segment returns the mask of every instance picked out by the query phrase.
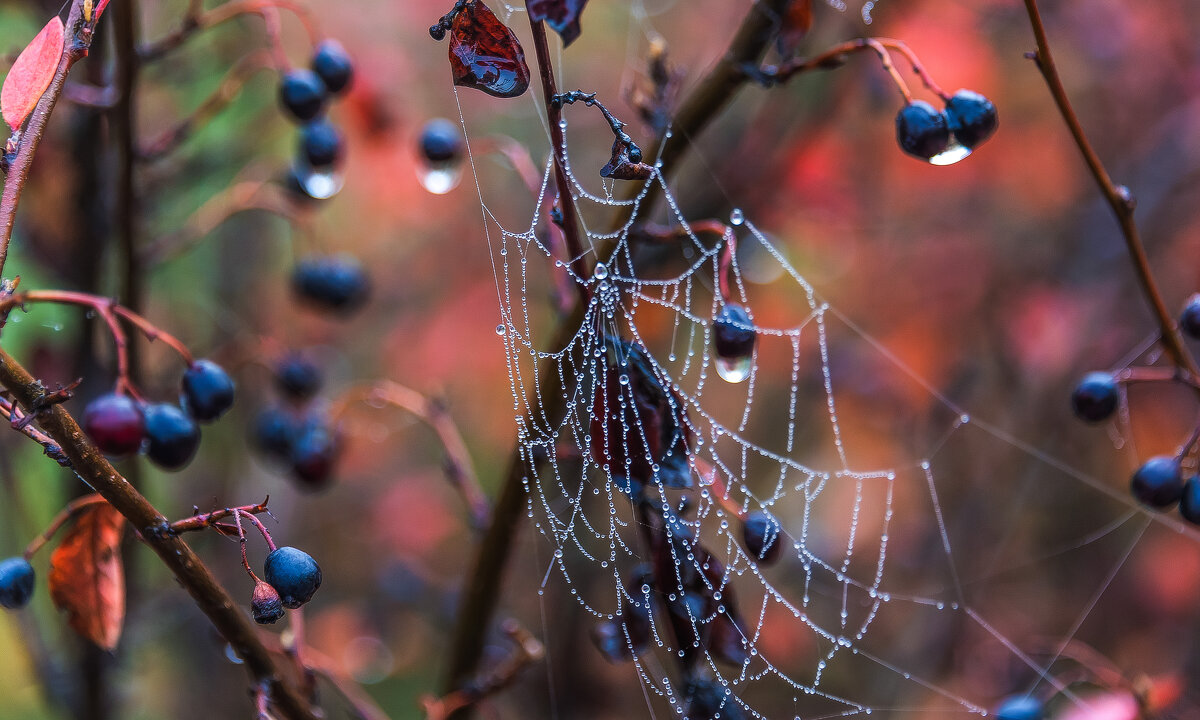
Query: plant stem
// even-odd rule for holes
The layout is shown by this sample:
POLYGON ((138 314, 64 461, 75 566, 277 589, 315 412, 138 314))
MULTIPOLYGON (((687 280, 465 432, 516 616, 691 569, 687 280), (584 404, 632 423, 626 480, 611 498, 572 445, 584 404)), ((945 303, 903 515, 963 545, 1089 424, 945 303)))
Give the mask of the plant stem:
MULTIPOLYGON (((264 645, 246 614, 221 585, 187 543, 164 529, 169 527, 167 519, 121 476, 85 436, 72 416, 59 404, 53 404, 38 414, 38 423, 45 432, 60 445, 80 477, 119 511, 141 535, 144 541, 159 557, 245 664, 254 682, 270 683, 272 700, 279 714, 289 720, 317 720, 312 708, 298 691, 293 681, 264 645)), ((0 348, 0 382, 24 408, 38 407, 46 393, 41 383, 4 350, 0 348)))
POLYGON ((1162 344, 1174 364, 1194 377, 1200 376, 1195 360, 1185 345, 1174 317, 1168 310, 1154 276, 1134 218, 1134 201, 1128 189, 1115 184, 1089 141, 1071 104, 1055 65, 1036 0, 1024 0, 1037 45, 1037 51, 1031 54, 1046 82, 1060 113, 1093 177, 1116 217, 1143 293, 1160 327, 1162 344))

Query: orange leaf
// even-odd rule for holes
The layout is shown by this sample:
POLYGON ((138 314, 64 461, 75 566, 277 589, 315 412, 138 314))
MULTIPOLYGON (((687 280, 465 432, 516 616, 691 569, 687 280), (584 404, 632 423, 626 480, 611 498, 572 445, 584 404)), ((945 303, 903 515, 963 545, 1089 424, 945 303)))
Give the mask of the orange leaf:
POLYGON ((49 85, 57 69, 64 45, 64 27, 60 18, 56 16, 50 20, 42 30, 21 53, 11 68, 0 91, 0 113, 12 129, 18 130, 35 106, 49 85))
POLYGON ((89 507, 77 517, 75 523, 51 556, 48 580, 51 597, 56 606, 67 613, 69 623, 76 632, 105 650, 114 650, 120 637, 125 610, 125 593, 123 569, 119 548, 125 520, 111 505, 101 504, 89 507))

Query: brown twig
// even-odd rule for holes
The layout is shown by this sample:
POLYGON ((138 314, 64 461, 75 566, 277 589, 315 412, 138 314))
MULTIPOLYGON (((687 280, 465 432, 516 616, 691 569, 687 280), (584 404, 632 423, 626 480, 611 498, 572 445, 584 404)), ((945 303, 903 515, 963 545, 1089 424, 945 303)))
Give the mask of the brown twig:
POLYGON ((315 45, 320 37, 310 9, 302 3, 289 0, 236 0, 223 4, 206 12, 199 12, 200 3, 194 3, 179 28, 160 39, 142 46, 138 53, 143 62, 152 62, 184 44, 190 38, 201 31, 212 28, 240 16, 250 14, 258 14, 266 19, 268 12, 280 9, 287 10, 295 15, 305 28, 311 42, 315 45))
POLYGON ((43 447, 43 453, 64 467, 70 467, 70 462, 58 444, 35 426, 32 422, 28 422, 31 416, 26 415, 10 401, 4 397, 0 396, 0 416, 8 419, 12 428, 28 437, 43 447))
POLYGON ((542 659, 545 651, 543 644, 514 620, 510 619, 503 622, 502 629, 514 643, 514 651, 502 662, 485 675, 468 686, 449 693, 441 697, 425 696, 420 701, 426 715, 426 720, 446 720, 455 714, 478 703, 512 684, 524 668, 542 659))
POLYGON ((63 526, 72 521, 84 510, 95 505, 108 503, 104 498, 96 494, 89 494, 76 499, 69 503, 64 509, 59 512, 43 532, 32 540, 27 546, 24 552, 24 558, 29 561, 41 548, 45 546, 63 526))
POLYGON ((349 388, 341 394, 329 411, 329 416, 335 424, 349 409, 351 405, 360 402, 370 404, 383 403, 405 410, 426 424, 437 434, 446 455, 445 470, 448 479, 464 498, 474 527, 481 530, 487 527, 491 514, 491 507, 479 484, 470 455, 457 427, 442 404, 417 391, 392 381, 382 380, 349 388))
MULTIPOLYGON (((37 417, 42 430, 60 445, 80 477, 129 521, 189 594, 200 609, 243 661, 254 683, 269 683, 270 697, 281 716, 293 720, 317 720, 310 705, 297 690, 293 681, 263 644, 255 627, 188 544, 174 534, 165 531, 169 526, 166 518, 120 475, 87 438, 69 413, 60 405, 52 405, 37 417)), ((0 382, 23 407, 37 407, 46 393, 44 387, 11 356, 0 347, 0 382)))
POLYGON ((169 525, 169 531, 176 534, 202 530, 216 525, 219 521, 231 516, 236 512, 247 515, 252 515, 269 512, 268 504, 269 496, 259 504, 225 508, 206 513, 194 515, 174 522, 169 525))
POLYGON ((1038 49, 1027 56, 1034 60, 1048 87, 1061 115, 1094 179, 1113 212, 1119 225, 1141 289, 1159 325, 1163 347, 1175 365, 1185 370, 1193 377, 1200 377, 1200 369, 1184 343, 1175 319, 1168 309, 1153 274, 1134 216, 1135 201, 1128 188, 1114 183, 1087 137, 1069 99, 1056 67, 1036 0, 1024 0, 1038 49))

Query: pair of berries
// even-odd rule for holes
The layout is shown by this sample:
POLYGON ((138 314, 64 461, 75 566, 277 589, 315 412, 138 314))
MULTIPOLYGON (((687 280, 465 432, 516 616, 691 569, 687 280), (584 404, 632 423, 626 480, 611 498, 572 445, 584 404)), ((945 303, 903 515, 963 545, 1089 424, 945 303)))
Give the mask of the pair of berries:
POLYGON ((364 305, 370 294, 370 281, 362 264, 354 257, 344 254, 330 255, 314 255, 301 259, 294 268, 291 279, 291 289, 297 300, 316 309, 342 314, 348 314, 357 310, 364 305))
POLYGON ((182 407, 172 403, 140 403, 127 395, 112 393, 98 397, 88 404, 84 411, 83 428, 92 441, 104 454, 116 457, 124 456, 143 451, 152 462, 165 470, 178 470, 187 465, 195 454, 200 441, 199 423, 215 421, 231 407, 234 400, 235 383, 222 368, 209 360, 196 360, 185 372, 182 381, 182 407))
POLYGON ((307 406, 319 390, 322 383, 321 371, 311 360, 299 355, 292 355, 282 360, 275 368, 276 386, 293 407, 275 406, 267 407, 259 413, 253 431, 254 444, 266 455, 280 461, 288 466, 292 476, 302 488, 315 491, 325 489, 332 481, 337 458, 341 448, 340 438, 335 430, 329 427, 321 414, 307 406))
POLYGON ((1131 480, 1131 490, 1136 499, 1149 506, 1159 509, 1167 509, 1178 504, 1180 512, 1184 519, 1191 523, 1200 525, 1200 476, 1193 476, 1184 480, 1179 458, 1172 456, 1157 456, 1149 459, 1135 472, 1131 480))
POLYGON ((309 602, 322 583, 322 573, 316 561, 308 554, 294 547, 284 546, 273 550, 266 559, 264 569, 264 580, 257 580, 252 596, 251 607, 253 618, 258 624, 272 624, 284 616, 284 608, 296 609, 309 602))
POLYGON ((352 83, 353 65, 344 48, 335 40, 326 40, 317 47, 309 69, 293 69, 282 75, 279 93, 280 101, 287 114, 294 120, 303 124, 300 137, 298 162, 291 171, 291 179, 301 193, 316 200, 328 197, 333 193, 311 192, 312 184, 305 180, 315 173, 331 173, 344 154, 344 141, 338 128, 323 115, 330 97, 344 93, 352 83))
POLYGON ((968 90, 960 90, 946 100, 945 109, 940 112, 927 102, 914 100, 901 109, 896 118, 897 141, 903 151, 918 158, 940 164, 949 164, 965 157, 994 133, 998 125, 997 111, 993 103, 981 94, 968 90))

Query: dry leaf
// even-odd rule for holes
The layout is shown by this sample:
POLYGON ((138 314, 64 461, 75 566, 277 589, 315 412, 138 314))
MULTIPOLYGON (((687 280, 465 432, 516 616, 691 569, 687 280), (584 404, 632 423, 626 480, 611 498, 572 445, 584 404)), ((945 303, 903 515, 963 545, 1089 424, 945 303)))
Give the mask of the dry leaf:
POLYGON ((105 650, 114 650, 120 637, 125 610, 125 591, 123 569, 119 548, 125 520, 110 504, 98 504, 90 507, 79 515, 74 524, 51 556, 48 580, 51 597, 56 606, 67 613, 69 623, 76 632, 105 650))
POLYGON ((42 30, 20 54, 10 70, 0 91, 0 113, 13 130, 19 129, 34 108, 49 85, 56 71, 62 53, 64 40, 64 27, 60 18, 56 16, 50 20, 42 30))

